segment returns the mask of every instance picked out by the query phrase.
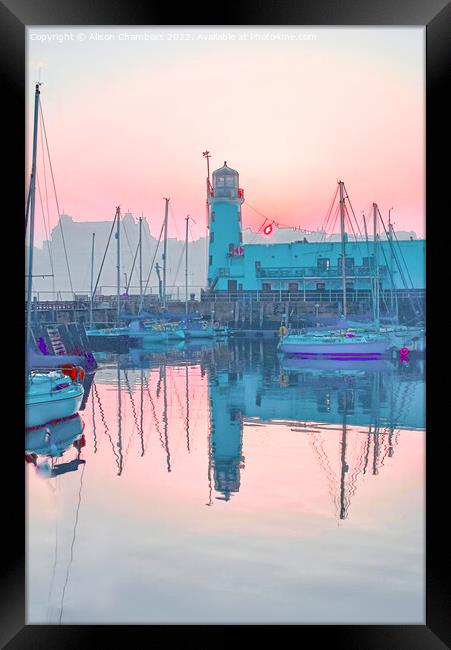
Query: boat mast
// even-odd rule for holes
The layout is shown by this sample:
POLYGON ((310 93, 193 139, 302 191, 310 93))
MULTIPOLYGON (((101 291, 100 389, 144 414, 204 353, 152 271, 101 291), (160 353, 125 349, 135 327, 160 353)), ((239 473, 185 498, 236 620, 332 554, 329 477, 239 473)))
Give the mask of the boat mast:
POLYGON ((117 206, 116 210, 117 218, 117 229, 116 233, 117 245, 117 325, 119 325, 120 317, 120 206, 117 206))
POLYGON ((379 276, 378 251, 378 246, 377 217, 378 207, 376 203, 373 203, 373 217, 374 239, 374 259, 375 271, 374 275, 375 279, 375 293, 374 291, 375 299, 375 318, 376 326, 379 330, 380 324, 380 315, 379 276))
POLYGON ((39 89, 40 83, 36 83, 35 90, 34 119, 32 162, 32 168, 30 180, 29 201, 29 209, 30 213, 29 244, 28 271, 27 304, 27 320, 26 343, 26 354, 28 352, 31 336, 32 295, 33 252, 34 238, 34 222, 35 200, 36 161, 37 147, 37 139, 38 117, 40 91, 39 89))
POLYGON ((206 246, 205 253, 206 257, 205 259, 207 271, 208 273, 209 241, 209 197, 211 193, 210 173, 209 160, 211 156, 210 152, 207 150, 203 152, 203 157, 206 158, 207 168, 206 191, 206 246))
POLYGON ((139 274, 140 296, 140 300, 142 296, 142 216, 139 220, 139 274))
MULTIPOLYGON (((393 253, 392 244, 390 244, 390 267, 391 289, 391 294, 390 305, 392 313, 394 309, 394 298, 395 286, 393 276, 393 253)), ((391 217, 391 212, 393 209, 393 207, 389 209, 388 226, 388 238, 391 243, 393 239, 391 217)))
POLYGON ((167 240, 168 218, 168 208, 169 198, 164 197, 165 203, 164 231, 164 239, 163 262, 163 292, 162 301, 163 307, 166 307, 166 286, 167 264, 167 240))
POLYGON ((188 314, 188 238, 189 214, 185 219, 186 223, 185 232, 185 313, 188 314))
POLYGON ((339 181, 340 195, 340 221, 341 231, 342 253, 342 281, 343 303, 343 315, 345 319, 347 315, 347 306, 346 283, 346 259, 345 240, 346 236, 345 229, 345 220, 344 197, 344 183, 341 181, 339 181))
POLYGON ((93 231, 92 236, 92 240, 91 263, 91 273, 90 296, 90 328, 94 327, 93 326, 93 280, 94 258, 94 252, 95 238, 95 234, 93 231))

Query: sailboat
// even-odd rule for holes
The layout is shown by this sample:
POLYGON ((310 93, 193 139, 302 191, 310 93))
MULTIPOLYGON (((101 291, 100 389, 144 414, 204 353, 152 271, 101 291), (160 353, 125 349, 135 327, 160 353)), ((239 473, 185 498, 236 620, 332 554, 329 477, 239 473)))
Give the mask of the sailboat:
MULTIPOLYGON (((41 425, 54 420, 70 416, 77 412, 81 404, 83 396, 83 384, 84 370, 82 378, 75 367, 61 370, 45 368, 36 369, 31 367, 30 361, 27 357, 25 381, 26 385, 25 394, 25 423, 27 428, 41 425)), ((37 141, 38 116, 40 93, 40 84, 37 82, 35 89, 34 120, 32 162, 32 168, 26 214, 26 222, 29 226, 29 248, 27 302, 26 350, 30 350, 31 338, 32 287, 33 265, 34 225, 37 141)))
MULTIPOLYGON (((381 334, 377 322, 377 329, 364 331, 353 331, 346 328, 335 331, 330 330, 297 334, 288 333, 280 338, 278 348, 286 354, 301 355, 305 357, 314 357, 338 359, 349 358, 372 359, 379 357, 390 349, 390 341, 388 337, 381 334)), ((346 277, 346 245, 344 195, 344 183, 339 180, 340 198, 340 213, 342 252, 341 260, 343 303, 343 318, 345 323, 347 314, 346 277)), ((378 295, 379 284, 376 270, 376 306, 379 301, 378 295)), ((375 246, 376 244, 376 230, 375 232, 375 246)), ((377 270, 377 258, 375 264, 377 270)))
MULTIPOLYGON (((92 281, 91 285, 90 312, 90 326, 86 331, 89 340, 95 349, 107 349, 112 343, 120 351, 128 348, 129 333, 128 328, 119 326, 121 320, 120 311, 120 206, 116 206, 116 211, 106 248, 107 250, 114 226, 116 223, 116 229, 117 251, 116 255, 117 259, 117 280, 116 284, 117 290, 117 322, 116 327, 106 328, 97 328, 93 327, 92 318, 92 310, 94 298, 102 270, 105 257, 106 251, 102 262, 94 289, 92 289, 92 281)), ((92 248, 91 271, 92 276, 92 272, 94 259, 94 244, 92 248)))

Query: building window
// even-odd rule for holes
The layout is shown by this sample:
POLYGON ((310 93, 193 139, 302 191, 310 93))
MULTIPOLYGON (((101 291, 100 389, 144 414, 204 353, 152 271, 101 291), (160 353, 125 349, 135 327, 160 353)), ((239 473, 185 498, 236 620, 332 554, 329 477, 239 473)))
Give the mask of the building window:
POLYGON ((213 261, 213 257, 211 254, 209 257, 209 266, 212 266, 213 261))
POLYGON ((223 187, 224 185, 224 177, 222 176, 216 176, 214 181, 215 187, 223 187))
POLYGON ((319 291, 325 291, 325 282, 317 282, 316 285, 316 290, 319 291))
POLYGON ((214 222, 215 220, 215 213, 213 210, 211 213, 211 222, 214 222))
POLYGON ((330 259, 328 258, 318 258, 317 261, 317 267, 318 271, 329 271, 330 269, 330 259))
POLYGON ((265 291, 271 291, 271 283, 267 282, 264 282, 262 286, 262 290, 265 291))
POLYGON ((226 188, 227 187, 234 187, 235 183, 234 180, 235 180, 233 176, 226 176, 225 181, 226 188))
POLYGON ((296 282, 289 282, 289 283, 288 287, 290 292, 297 292, 298 290, 298 283, 296 282))
MULTIPOLYGON (((346 272, 353 272, 354 268, 354 258, 350 257, 346 257, 346 267, 345 265, 346 272)), ((341 255, 338 259, 338 272, 341 273, 343 264, 342 263, 342 258, 341 255)))
POLYGON ((213 243, 214 241, 214 231, 210 231, 210 243, 213 243))
POLYGON ((371 257, 363 257, 362 263, 365 270, 373 270, 374 268, 374 256, 369 256, 371 257))
POLYGON ((261 263, 260 261, 256 261, 255 264, 256 271, 257 269, 258 271, 261 267, 261 263))

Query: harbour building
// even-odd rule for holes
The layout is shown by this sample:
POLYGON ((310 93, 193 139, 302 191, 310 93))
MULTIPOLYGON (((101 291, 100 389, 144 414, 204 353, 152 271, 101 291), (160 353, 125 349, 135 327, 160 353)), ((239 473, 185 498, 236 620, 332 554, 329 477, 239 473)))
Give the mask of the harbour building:
MULTIPOLYGON (((425 239, 412 239, 399 240, 391 225, 385 225, 379 212, 376 216, 377 205, 373 203, 375 218, 370 214, 367 235, 348 235, 345 231, 339 241, 308 241, 307 237, 288 243, 270 243, 273 226, 269 221, 262 231, 267 237, 268 244, 243 243, 243 234, 241 208, 245 200, 244 191, 239 185, 239 174, 226 163, 212 173, 212 181, 207 180, 208 219, 209 223, 208 291, 209 295, 252 293, 257 298, 273 294, 306 300, 316 299, 322 295, 324 300, 337 301, 342 300, 343 276, 342 260, 345 259, 345 276, 347 300, 351 302, 369 297, 378 282, 381 297, 409 295, 422 303, 425 293, 425 239), (377 219, 376 239, 371 230, 377 219)), ((343 210, 349 210, 345 205, 346 195, 343 199, 343 210)))

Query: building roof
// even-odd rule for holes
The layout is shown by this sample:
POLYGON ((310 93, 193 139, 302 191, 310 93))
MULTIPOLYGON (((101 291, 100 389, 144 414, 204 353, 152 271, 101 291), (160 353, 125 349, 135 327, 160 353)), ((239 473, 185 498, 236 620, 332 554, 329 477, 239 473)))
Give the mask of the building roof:
POLYGON ((220 168, 219 168, 214 171, 213 172, 213 176, 214 176, 218 174, 224 175, 238 175, 238 172, 228 166, 226 161, 224 161, 224 165, 220 168))

